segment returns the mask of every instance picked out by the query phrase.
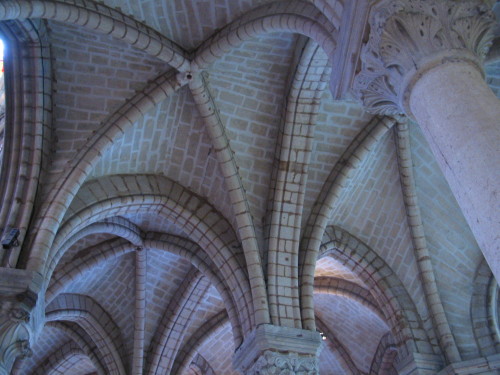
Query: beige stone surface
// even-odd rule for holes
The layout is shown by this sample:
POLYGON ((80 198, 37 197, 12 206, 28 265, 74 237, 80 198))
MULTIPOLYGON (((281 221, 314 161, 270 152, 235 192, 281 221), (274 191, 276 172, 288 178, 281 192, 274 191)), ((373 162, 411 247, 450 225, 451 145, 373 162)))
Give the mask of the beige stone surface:
MULTIPOLYGON (((19 244, 0 251, 0 374, 237 375, 236 363, 244 357, 248 370, 276 366, 286 371, 329 374, 497 374, 499 367, 498 285, 494 276, 498 259, 498 212, 500 88, 500 64, 489 58, 484 79, 476 68, 456 62, 435 66, 410 83, 409 109, 419 124, 371 112, 344 87, 354 82, 354 74, 370 66, 359 48, 376 28, 353 27, 353 16, 369 12, 364 1, 171 0, 45 0, 37 1, 0 0, 0 35, 6 43, 6 123, 0 134, 0 236, 10 227, 20 228, 19 244), (315 357, 308 338, 318 339, 320 331, 325 338, 315 357), (251 346, 254 335, 266 329, 276 333, 251 346), (28 326, 29 340, 21 345, 13 339, 28 326), (29 343, 33 355, 21 360, 29 343), (14 271, 24 274, 23 280, 10 278, 14 271), (486 223, 478 232, 471 220, 486 223), (342 82, 342 88, 329 87, 329 82, 342 82), (330 91, 345 95, 335 101, 330 91)), ((372 21, 403 7, 425 5, 426 19, 401 16, 401 28, 383 37, 399 48, 397 32, 410 30, 416 46, 437 46, 434 36, 455 35, 456 30, 472 30, 465 37, 443 41, 441 50, 473 38, 484 25, 463 20, 447 25, 456 15, 483 8, 464 7, 472 1, 442 3, 457 13, 441 13, 419 0, 402 0, 394 9, 391 2, 374 2, 372 21)), ((386 63, 369 72, 389 77, 381 95, 384 106, 399 95, 387 98, 387 90, 398 90, 394 76, 405 79, 406 65, 386 63)), ((412 55, 381 53, 395 62, 426 54, 422 50, 412 55)))
POLYGON ((486 84, 477 68, 465 63, 450 63, 434 68, 423 76, 416 84, 411 93, 410 106, 413 114, 422 128, 439 165, 445 176, 480 247, 496 277, 500 278, 500 239, 499 235, 500 221, 500 213, 498 201, 498 193, 500 189, 500 180, 497 173, 500 162, 500 129, 499 125, 500 111, 498 99, 486 84))

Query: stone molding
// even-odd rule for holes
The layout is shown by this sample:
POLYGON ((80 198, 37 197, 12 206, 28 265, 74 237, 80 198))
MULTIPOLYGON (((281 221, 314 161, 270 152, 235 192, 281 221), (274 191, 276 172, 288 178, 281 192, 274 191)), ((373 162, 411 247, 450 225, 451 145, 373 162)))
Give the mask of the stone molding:
POLYGON ((459 1, 443 0, 398 0, 382 3, 373 10, 370 20, 371 31, 368 43, 364 46, 361 54, 362 70, 356 77, 353 89, 354 93, 363 103, 369 111, 384 115, 411 114, 408 103, 411 90, 417 80, 427 71, 443 64, 458 62, 466 62, 474 65, 482 71, 481 65, 493 38, 492 28, 494 24, 494 16, 489 7, 479 0, 463 0, 459 1))
POLYGON ((398 375, 436 375, 438 371, 442 368, 442 361, 440 357, 436 355, 428 354, 415 353, 411 353, 405 358, 395 365, 398 375))
POLYGON ((451 364, 440 371, 437 375, 459 375, 482 374, 488 372, 496 373, 495 369, 496 370, 500 370, 500 354, 495 354, 493 355, 469 360, 458 363, 451 364))
POLYGON ((368 17, 370 10, 370 2, 365 0, 351 0, 346 2, 342 14, 342 19, 339 31, 337 46, 331 59, 332 65, 336 68, 331 72, 330 85, 330 90, 334 99, 344 99, 350 97, 350 90, 353 84, 356 72, 356 62, 359 58, 361 52, 363 41, 363 36, 367 29, 368 17))
POLYGON ((287 327, 283 327, 266 324, 260 326, 246 337, 244 343, 237 349, 233 358, 234 368, 245 374, 258 375, 265 375, 269 374, 278 375, 290 375, 294 374, 307 375, 319 375, 319 369, 317 360, 323 346, 321 337, 318 332, 287 327))

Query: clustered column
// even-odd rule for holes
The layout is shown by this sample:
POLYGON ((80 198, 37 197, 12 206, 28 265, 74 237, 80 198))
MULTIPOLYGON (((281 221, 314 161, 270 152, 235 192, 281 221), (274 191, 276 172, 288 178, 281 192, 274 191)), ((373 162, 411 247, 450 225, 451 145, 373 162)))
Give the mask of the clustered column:
POLYGON ((499 228, 500 214, 498 203, 500 152, 500 102, 483 79, 482 63, 492 39, 491 29, 494 24, 494 17, 490 9, 482 1, 400 0, 379 5, 372 13, 370 39, 362 53, 362 71, 356 78, 355 91, 370 110, 385 115, 404 114, 415 119, 421 128, 493 273, 500 280, 499 228))

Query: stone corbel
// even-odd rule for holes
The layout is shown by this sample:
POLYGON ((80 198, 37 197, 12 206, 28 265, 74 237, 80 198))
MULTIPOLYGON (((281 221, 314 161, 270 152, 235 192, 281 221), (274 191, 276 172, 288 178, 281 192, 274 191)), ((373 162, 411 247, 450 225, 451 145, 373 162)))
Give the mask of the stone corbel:
POLYGON ((448 0, 399 0, 379 3, 372 12, 370 20, 370 37, 361 54, 362 68, 355 80, 353 92, 371 112, 385 115, 404 114, 412 115, 408 105, 409 95, 415 82, 427 71, 438 65, 458 61, 473 64, 482 72, 482 63, 493 38, 492 29, 494 22, 494 16, 490 8, 483 1, 473 0, 452 1, 448 0))
POLYGON ((34 341, 37 329, 40 330, 43 325, 43 321, 44 311, 43 306, 37 306, 38 295, 42 281, 40 275, 24 270, 8 268, 0 268, 0 375, 5 375, 9 374, 14 363, 17 358, 22 359, 31 356, 30 343, 34 341))
POLYGON ((30 314, 16 298, 11 297, 0 300, 0 374, 8 375, 16 358, 25 358, 31 356, 30 341, 31 334, 29 325, 30 319, 30 314))

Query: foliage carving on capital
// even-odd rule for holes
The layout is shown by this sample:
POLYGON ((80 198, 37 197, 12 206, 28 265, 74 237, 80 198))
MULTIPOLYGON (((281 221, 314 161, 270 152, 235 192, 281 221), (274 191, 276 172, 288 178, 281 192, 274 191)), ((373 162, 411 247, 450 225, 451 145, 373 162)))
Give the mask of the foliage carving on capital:
POLYGON ((489 7, 479 0, 398 0, 380 4, 372 13, 370 21, 370 37, 361 54, 361 70, 357 76, 353 87, 355 95, 359 97, 370 111, 384 115, 405 114, 408 91, 418 74, 434 66, 454 61, 469 61, 479 66, 484 58, 492 41, 493 35, 491 31, 494 24, 494 16, 489 7))
POLYGON ((267 350, 260 357, 248 373, 250 375, 319 375, 319 370, 316 357, 310 356, 302 356, 297 354, 291 353, 286 354, 267 350))
POLYGON ((25 358, 31 356, 30 341, 30 328, 28 324, 30 321, 30 313, 25 309, 13 298, 7 298, 0 301, 0 373, 10 373, 10 369, 16 358, 25 358))

